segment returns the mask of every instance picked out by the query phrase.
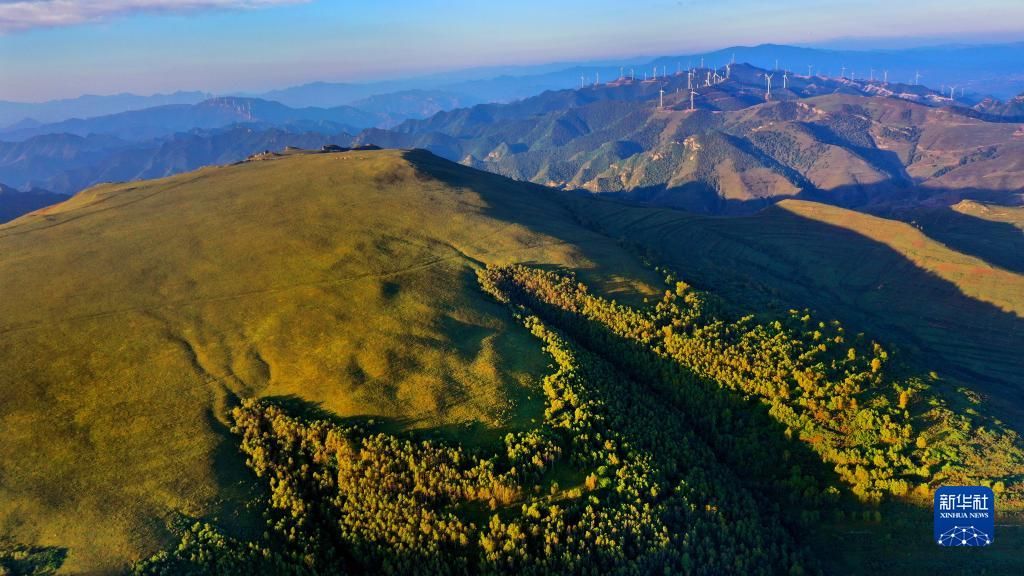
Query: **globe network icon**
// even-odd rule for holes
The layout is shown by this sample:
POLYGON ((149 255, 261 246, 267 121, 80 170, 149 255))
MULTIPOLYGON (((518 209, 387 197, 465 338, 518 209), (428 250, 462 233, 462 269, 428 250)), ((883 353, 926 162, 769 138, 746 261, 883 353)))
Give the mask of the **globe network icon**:
POLYGON ((960 486, 956 487, 942 487, 937 490, 934 497, 934 540, 940 546, 948 547, 967 546, 973 547, 990 545, 994 540, 995 496, 990 488, 982 486, 960 486))

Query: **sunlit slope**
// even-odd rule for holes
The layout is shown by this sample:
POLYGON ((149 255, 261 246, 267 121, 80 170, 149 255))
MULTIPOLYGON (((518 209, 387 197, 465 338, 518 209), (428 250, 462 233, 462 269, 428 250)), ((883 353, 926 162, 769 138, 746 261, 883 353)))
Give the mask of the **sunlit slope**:
POLYGON ((981 392, 991 394, 995 404, 1020 421, 1024 399, 1024 357, 1019 353, 1024 339, 1024 277, 931 239, 913 225, 812 202, 787 200, 756 215, 742 218, 704 218, 667 210, 651 211, 609 203, 581 204, 598 227, 646 247, 680 273, 750 309, 810 307, 906 351, 913 352, 929 366, 981 392))
POLYGON ((219 514, 222 522, 245 527, 231 505, 246 494, 245 473, 222 423, 225 406, 239 396, 291 396, 343 416, 384 417, 392 427, 443 427, 472 439, 493 435, 536 416, 543 404, 528 389, 548 363, 528 334, 476 288, 473 268, 484 263, 524 262, 572 267, 602 290, 628 300, 647 290, 648 273, 612 241, 584 229, 546 190, 471 171, 424 153, 364 152, 303 155, 200 171, 159 181, 99 186, 51 209, 0 227, 0 537, 23 544, 68 548, 65 571, 113 570, 166 544, 164 522, 178 512, 195 516, 219 514))

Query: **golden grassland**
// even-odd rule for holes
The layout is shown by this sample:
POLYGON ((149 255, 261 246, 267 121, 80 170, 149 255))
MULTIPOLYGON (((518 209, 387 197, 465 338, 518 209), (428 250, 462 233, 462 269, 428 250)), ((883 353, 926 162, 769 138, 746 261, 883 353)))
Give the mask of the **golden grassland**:
POLYGON ((154 550, 167 536, 164 522, 176 513, 210 517, 245 526, 246 473, 223 423, 226 409, 238 397, 293 397, 340 416, 385 417, 394 428, 451 428, 489 437, 528 421, 544 408, 532 385, 548 363, 527 333, 477 289, 473 269, 483 263, 526 262, 583 269, 612 295, 643 291, 648 272, 611 241, 578 226, 540 189, 477 173, 480 182, 447 179, 447 164, 429 157, 383 151, 299 156, 214 168, 152 182, 99 186, 53 208, 0 227, 0 367, 0 534, 17 542, 69 548, 66 571, 111 570, 154 550), (435 162, 436 178, 414 167, 415 162, 435 162))

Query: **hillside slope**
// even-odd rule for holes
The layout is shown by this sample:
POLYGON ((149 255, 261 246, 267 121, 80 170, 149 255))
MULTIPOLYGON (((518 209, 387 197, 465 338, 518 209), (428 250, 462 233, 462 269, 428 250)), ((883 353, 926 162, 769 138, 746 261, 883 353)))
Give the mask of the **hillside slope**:
POLYGON ((1024 276, 944 245, 909 224, 814 202, 786 200, 753 216, 732 218, 705 218, 670 210, 651 210, 608 202, 583 202, 578 210, 595 226, 649 250, 658 259, 698 284, 754 309, 811 308, 876 335, 936 368, 946 377, 988 395, 1000 408, 1003 416, 1024 425, 1024 361, 1018 352, 1024 337, 1024 276))
POLYGON ((525 331, 475 288, 472 269, 483 263, 531 262, 577 268, 611 293, 630 294, 647 273, 611 241, 581 228, 540 189, 480 173, 453 170, 431 155, 394 152, 350 153, 291 157, 204 170, 164 180, 93 188, 60 205, 0 227, 0 338, 0 395, 0 528, 13 541, 69 548, 66 571, 111 570, 154 550, 167 537, 163 522, 178 513, 197 516, 217 513, 224 522, 244 528, 246 518, 233 513, 248 494, 236 449, 225 443, 225 406, 237 397, 291 397, 341 416, 386 416, 395 428, 478 425, 477 435, 509 429, 539 409, 524 391, 547 363, 525 331))

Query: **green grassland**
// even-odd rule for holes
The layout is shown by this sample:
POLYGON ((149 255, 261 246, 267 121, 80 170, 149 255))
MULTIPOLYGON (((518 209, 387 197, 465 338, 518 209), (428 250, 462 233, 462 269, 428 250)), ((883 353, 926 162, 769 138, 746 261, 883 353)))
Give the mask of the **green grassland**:
MULTIPOLYGON (((706 525, 720 531, 713 547, 738 536, 736 563, 707 565, 816 572, 808 551, 790 538, 821 519, 825 540, 862 526, 824 516, 854 480, 869 501, 891 493, 922 501, 904 490, 964 474, 1007 479, 1007 494, 1019 495, 1019 442, 1012 436, 981 436, 965 462, 957 455, 955 417, 925 424, 925 404, 906 403, 888 378, 937 371, 924 386, 948 396, 938 404, 996 431, 1002 427, 983 416, 991 411, 1020 429, 1022 279, 1018 273, 933 240, 911 225, 804 201, 788 201, 749 218, 708 218, 579 197, 468 169, 422 151, 355 151, 336 154, 291 154, 154 181, 100 186, 0 228, 0 545, 31 546, 69 572, 111 572, 174 543, 184 518, 209 521, 228 536, 187 532, 181 554, 261 539, 265 489, 274 492, 271 518, 287 540, 280 550, 321 559, 348 552, 320 539, 321 530, 348 530, 368 566, 439 566, 466 561, 499 573, 526 566, 543 573, 544 544, 566 544, 582 518, 608 539, 605 550, 580 535, 550 566, 577 569, 579 553, 622 569, 623 553, 682 568, 709 551, 692 544, 706 525), (852 465, 858 457, 815 446, 824 461, 849 463, 840 482, 804 444, 862 423, 851 397, 892 419, 914 418, 881 444, 872 429, 870 449, 899 465, 866 460, 865 479, 852 465), (812 308, 823 322, 835 318, 894 349, 896 361, 880 374, 869 358, 879 350, 860 340, 852 357, 839 339, 827 353, 771 326, 790 309, 812 308), (748 399, 796 378, 808 390, 835 388, 814 410, 779 401, 797 416, 787 433, 748 399), (665 265, 686 280, 723 298, 724 316, 679 304, 650 264, 665 265), (703 334, 751 334, 740 348, 715 348, 730 339, 709 340, 705 361, 669 330, 659 346, 661 322, 703 334), (760 524, 736 523, 778 498, 796 496, 812 486, 840 485, 842 491, 810 491, 815 500, 794 517, 767 511, 760 524), (340 511, 424 521, 417 529, 372 530, 340 511), (359 468, 380 461, 388 482, 338 478, 338 466, 359 468), (775 370, 768 344, 791 340, 793 366, 775 370), (514 264, 530 266, 516 282, 477 281, 514 264), (398 541, 429 546, 389 559, 385 550, 398 541), (728 371, 753 362, 765 385, 728 371), (1008 455, 987 471, 977 461, 987 449, 1008 455), (402 506, 405 482, 426 498, 402 506), (580 284, 555 281, 554 270, 573 270, 580 284), (655 522, 680 546, 667 550, 655 522), (954 393, 961 383, 983 395, 954 393), (753 310, 760 324, 736 318, 753 310), (650 312, 663 295, 667 312, 650 312), (917 465, 943 466, 919 475, 917 465), (913 439, 927 430, 924 448, 913 439)), ((850 552, 834 565, 846 568, 892 544, 890 540, 850 552)), ((152 573, 175 573, 178 558, 156 556, 152 573)), ((871 508, 861 517, 872 535, 879 527, 871 508)), ((815 555, 831 544, 814 542, 815 555)))
POLYGON ((234 442, 225 438, 225 408, 239 397, 294 397, 336 415, 385 417, 396 428, 442 428, 475 423, 494 434, 527 422, 543 407, 530 391, 547 362, 529 336, 477 289, 472 269, 483 263, 529 262, 582 269, 610 294, 639 294, 650 274, 614 243, 579 226, 539 189, 488 175, 458 171, 426 154, 404 158, 400 152, 354 152, 346 154, 295 156, 201 171, 158 181, 96 187, 59 206, 0 227, 0 367, 0 533, 17 542, 69 548, 65 569, 73 572, 115 568, 154 550, 167 538, 165 523, 173 514, 212 515, 245 526, 246 515, 233 512, 249 491, 234 442))

